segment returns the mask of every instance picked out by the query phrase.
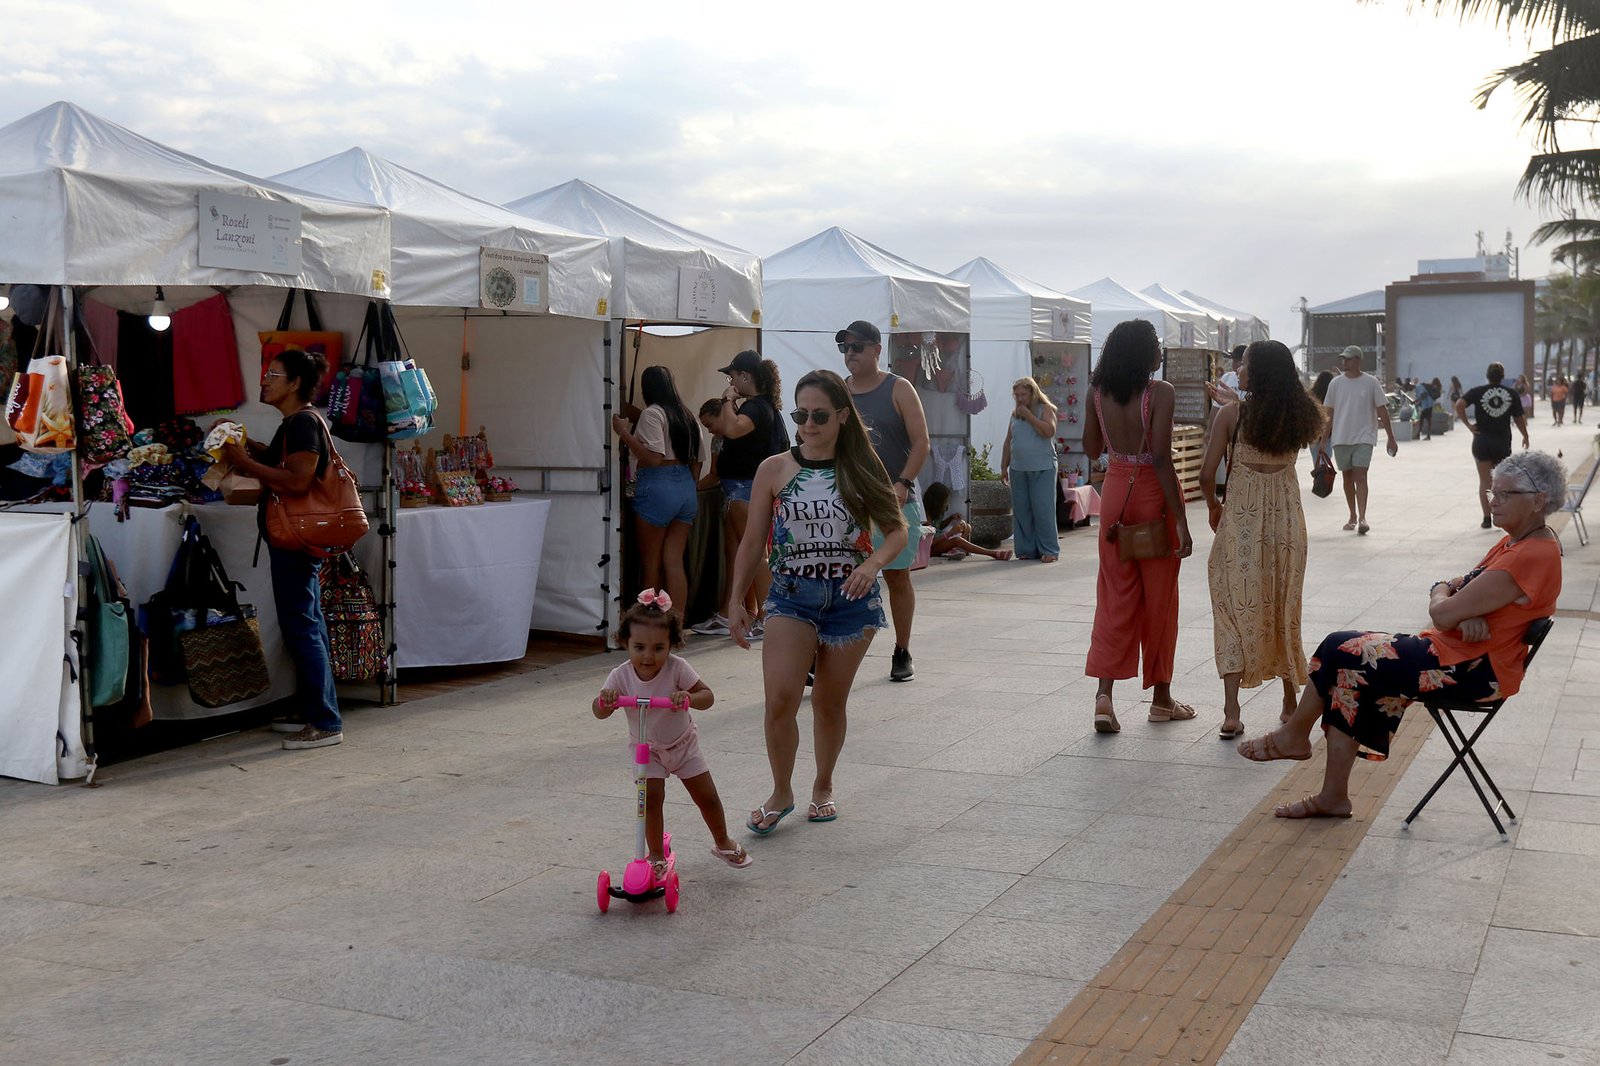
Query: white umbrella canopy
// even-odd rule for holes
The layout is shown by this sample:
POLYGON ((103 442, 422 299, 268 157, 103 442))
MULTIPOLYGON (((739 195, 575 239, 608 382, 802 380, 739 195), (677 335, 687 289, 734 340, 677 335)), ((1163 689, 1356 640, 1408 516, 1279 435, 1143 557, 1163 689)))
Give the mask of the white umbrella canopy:
POLYGON ((611 250, 612 294, 608 313, 614 318, 707 325, 755 326, 761 324, 762 262, 755 254, 667 221, 586 182, 576 179, 507 203, 507 209, 546 224, 577 233, 608 238, 611 250), (708 271, 716 295, 706 317, 686 315, 679 287, 708 271))
POLYGON ((984 257, 978 257, 950 271, 948 276, 969 284, 972 313, 972 333, 975 340, 1038 340, 1079 341, 1088 340, 1091 334, 1091 306, 1089 302, 1054 290, 1016 274, 984 257), (1068 328, 1058 329, 1057 322, 1068 328))
POLYGON ((366 296, 383 295, 390 267, 390 217, 383 208, 331 199, 225 168, 168 147, 68 103, 59 101, 0 129, 0 281, 58 285, 277 286, 366 296), (232 194, 299 206, 302 221, 297 275, 200 265, 200 193, 232 194))

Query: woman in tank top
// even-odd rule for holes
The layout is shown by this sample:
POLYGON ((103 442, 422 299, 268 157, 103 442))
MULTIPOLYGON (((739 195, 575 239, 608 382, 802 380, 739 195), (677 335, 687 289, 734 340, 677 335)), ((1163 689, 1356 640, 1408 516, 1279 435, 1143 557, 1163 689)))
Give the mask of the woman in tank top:
POLYGON ((804 375, 795 388, 796 447, 763 461, 752 486, 749 521, 736 558, 727 611, 733 638, 746 649, 752 616, 743 600, 764 561, 772 576, 762 654, 765 682, 765 733, 773 780, 772 795, 750 814, 746 827, 761 836, 771 832, 795 806, 792 778, 799 738, 796 718, 810 668, 816 663, 812 700, 816 774, 807 820, 826 823, 838 817, 832 774, 845 740, 848 691, 876 630, 886 626, 878 579, 879 572, 903 550, 909 537, 888 474, 872 448, 843 378, 831 371, 821 370, 804 375), (872 527, 884 535, 880 546, 873 550, 872 527))

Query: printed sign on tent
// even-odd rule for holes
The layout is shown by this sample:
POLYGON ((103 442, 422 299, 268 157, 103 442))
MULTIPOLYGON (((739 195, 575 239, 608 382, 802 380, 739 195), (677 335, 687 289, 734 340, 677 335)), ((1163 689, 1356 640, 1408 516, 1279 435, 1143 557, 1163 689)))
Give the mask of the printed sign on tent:
POLYGON ((1194 347, 1195 337, 1195 330, 1193 322, 1184 322, 1180 324, 1180 346, 1185 348, 1194 347))
POLYGON ((203 266, 254 271, 273 274, 298 275, 301 270, 302 211, 298 205, 257 197, 236 195, 215 191, 203 191, 198 194, 198 263, 203 266))
POLYGON ((549 256, 539 253, 482 247, 480 251, 480 307, 501 310, 533 312, 547 312, 549 308, 548 286, 549 256))
POLYGON ((679 289, 678 314, 681 319, 697 321, 713 320, 720 317, 717 278, 712 269, 684 267, 679 269, 679 289))
POLYGON ((1074 324, 1073 319, 1073 312, 1069 309, 1058 309, 1053 312, 1051 326, 1051 339, 1059 341, 1073 341, 1074 324))

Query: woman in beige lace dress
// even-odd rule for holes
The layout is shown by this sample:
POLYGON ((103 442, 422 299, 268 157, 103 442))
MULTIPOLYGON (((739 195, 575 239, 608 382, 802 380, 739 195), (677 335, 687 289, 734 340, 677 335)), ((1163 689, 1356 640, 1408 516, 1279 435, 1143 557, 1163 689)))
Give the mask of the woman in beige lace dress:
POLYGON ((1283 714, 1294 711, 1298 688, 1307 682, 1307 660, 1301 641, 1301 607, 1306 558, 1306 530, 1295 463, 1298 451, 1319 438, 1324 423, 1321 407, 1302 384, 1288 348, 1278 341, 1259 341, 1248 347, 1240 374, 1242 402, 1228 404, 1214 418, 1200 478, 1215 536, 1208 563, 1217 671, 1224 682, 1224 718, 1219 735, 1228 740, 1244 732, 1238 695, 1240 687, 1253 688, 1274 677, 1283 683, 1283 714), (1218 498, 1217 469, 1226 454, 1228 474, 1225 500, 1218 498))

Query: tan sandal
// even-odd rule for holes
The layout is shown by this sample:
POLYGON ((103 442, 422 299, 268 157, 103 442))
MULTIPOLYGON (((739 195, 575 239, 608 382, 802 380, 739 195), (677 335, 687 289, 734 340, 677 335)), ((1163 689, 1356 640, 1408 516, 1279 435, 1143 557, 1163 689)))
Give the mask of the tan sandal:
POLYGON ((1335 811, 1326 809, 1317 804, 1315 796, 1309 795, 1299 800, 1277 806, 1274 810, 1275 817, 1293 820, 1315 818, 1351 819, 1352 811, 1335 811))
POLYGON ((1120 724, 1115 715, 1111 697, 1107 695, 1097 695, 1095 702, 1094 727, 1095 732, 1101 734, 1112 734, 1120 732, 1120 724), (1103 698, 1106 702, 1106 711, 1100 711, 1100 702, 1103 698))
POLYGON ((1174 701, 1170 707, 1159 707, 1153 704, 1149 713, 1147 720, 1151 722, 1161 722, 1187 720, 1194 718, 1197 713, 1193 707, 1179 701, 1174 701))
POLYGON ((1293 755, 1284 753, 1277 745, 1275 731, 1241 742, 1236 749, 1240 755, 1252 761, 1265 762, 1283 760, 1302 761, 1310 760, 1312 753, 1308 750, 1304 755, 1293 755))

